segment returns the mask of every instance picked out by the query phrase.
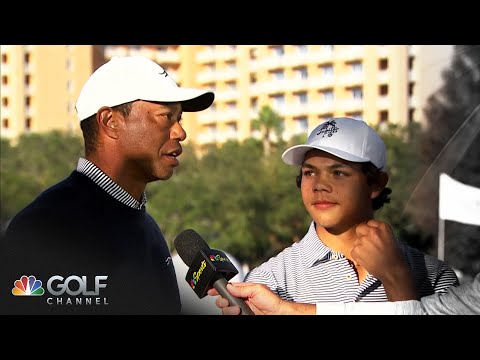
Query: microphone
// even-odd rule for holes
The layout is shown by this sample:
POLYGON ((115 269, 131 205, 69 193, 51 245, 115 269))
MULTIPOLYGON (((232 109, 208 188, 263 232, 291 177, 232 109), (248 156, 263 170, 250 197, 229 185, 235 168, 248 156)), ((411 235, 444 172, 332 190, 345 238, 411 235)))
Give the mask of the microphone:
POLYGON ((236 305, 240 307, 242 315, 254 315, 253 312, 243 300, 230 294, 226 288, 227 282, 239 272, 226 255, 222 251, 210 248, 200 235, 192 229, 187 229, 178 234, 174 241, 174 245, 178 254, 183 261, 189 268, 185 278, 187 282, 195 292, 199 298, 203 298, 211 287, 215 288, 221 296, 227 299, 231 305, 236 305))

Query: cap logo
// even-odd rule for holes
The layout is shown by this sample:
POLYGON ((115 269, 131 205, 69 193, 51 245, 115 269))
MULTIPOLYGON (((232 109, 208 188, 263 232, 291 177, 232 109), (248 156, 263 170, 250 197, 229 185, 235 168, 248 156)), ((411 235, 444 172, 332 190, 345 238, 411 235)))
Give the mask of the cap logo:
POLYGON ((321 134, 322 134, 322 138, 326 135, 330 138, 333 134, 337 132, 339 128, 337 126, 336 128, 336 124, 335 120, 333 120, 326 122, 320 129, 316 134, 317 136, 321 134))
POLYGON ((167 72, 165 72, 167 71, 163 69, 163 72, 159 73, 160 75, 164 75, 165 77, 165 78, 169 76, 167 72))

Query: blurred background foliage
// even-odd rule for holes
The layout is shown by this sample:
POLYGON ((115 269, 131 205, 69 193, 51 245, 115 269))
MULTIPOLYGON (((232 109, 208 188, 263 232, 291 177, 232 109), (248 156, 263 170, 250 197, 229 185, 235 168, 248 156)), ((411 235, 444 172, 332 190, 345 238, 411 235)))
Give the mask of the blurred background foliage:
MULTIPOLYGON (((295 183, 298 167, 285 165, 281 159, 282 152, 291 145, 306 141, 306 134, 284 142, 271 143, 268 156, 264 151, 263 141, 251 139, 243 143, 229 142, 220 147, 212 146, 201 156, 197 155, 191 145, 185 145, 180 160, 180 165, 170 180, 151 183, 147 187, 147 209, 160 225, 173 252, 173 239, 184 229, 191 228, 198 232, 208 243, 210 247, 227 251, 251 267, 257 265, 303 237, 311 221, 302 203, 300 193, 295 183)), ((45 189, 67 176, 75 167, 79 157, 84 155, 82 138, 58 132, 51 133, 23 135, 15 147, 2 138, 1 147, 0 174, 1 218, 3 229, 14 215, 45 189)), ((417 145, 420 130, 413 124, 407 128, 392 126, 382 133, 388 150, 389 171, 391 175, 389 186, 393 190, 390 202, 377 212, 377 217, 391 223, 400 238, 416 247, 429 252, 433 245, 432 237, 413 224, 403 209, 419 177, 416 170, 419 160, 417 145)), ((426 204, 429 212, 432 204, 426 204)))

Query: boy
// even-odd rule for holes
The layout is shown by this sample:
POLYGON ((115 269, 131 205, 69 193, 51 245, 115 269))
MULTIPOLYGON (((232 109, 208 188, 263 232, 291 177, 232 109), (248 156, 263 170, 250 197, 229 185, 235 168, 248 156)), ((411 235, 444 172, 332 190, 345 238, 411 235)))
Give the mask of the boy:
POLYGON ((374 212, 388 202, 391 189, 387 188, 388 176, 386 169, 386 151, 384 142, 376 132, 363 121, 344 117, 334 118, 319 125, 309 135, 306 144, 293 146, 283 153, 282 158, 286 164, 301 166, 297 181, 305 207, 312 219, 309 229, 301 241, 290 246, 247 274, 245 281, 265 284, 283 299, 301 303, 338 302, 376 302, 389 300, 384 284, 355 261, 351 254, 356 239, 384 239, 395 242, 400 249, 394 261, 384 261, 382 266, 405 271, 401 265, 406 259, 416 289, 412 289, 419 297, 445 292, 450 287, 459 285, 458 279, 452 268, 438 259, 423 253, 395 239, 393 231, 389 225, 374 218, 374 212))

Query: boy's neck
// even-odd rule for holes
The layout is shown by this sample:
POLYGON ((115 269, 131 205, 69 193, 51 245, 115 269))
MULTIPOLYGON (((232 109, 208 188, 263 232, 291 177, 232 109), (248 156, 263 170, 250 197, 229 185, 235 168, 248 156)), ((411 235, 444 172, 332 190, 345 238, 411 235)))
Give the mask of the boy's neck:
POLYGON ((363 267, 354 263, 353 259, 350 254, 353 247, 354 242, 357 236, 356 234, 355 227, 350 228, 342 233, 336 234, 329 231, 323 227, 317 225, 316 231, 318 236, 325 245, 332 250, 343 254, 349 261, 351 265, 354 269, 357 275, 357 279, 360 284, 366 277, 369 273, 363 267))
POLYGON ((325 245, 334 251, 344 254, 348 259, 352 248, 356 237, 355 227, 350 228, 342 233, 335 233, 323 227, 317 225, 316 230, 318 236, 325 245))

